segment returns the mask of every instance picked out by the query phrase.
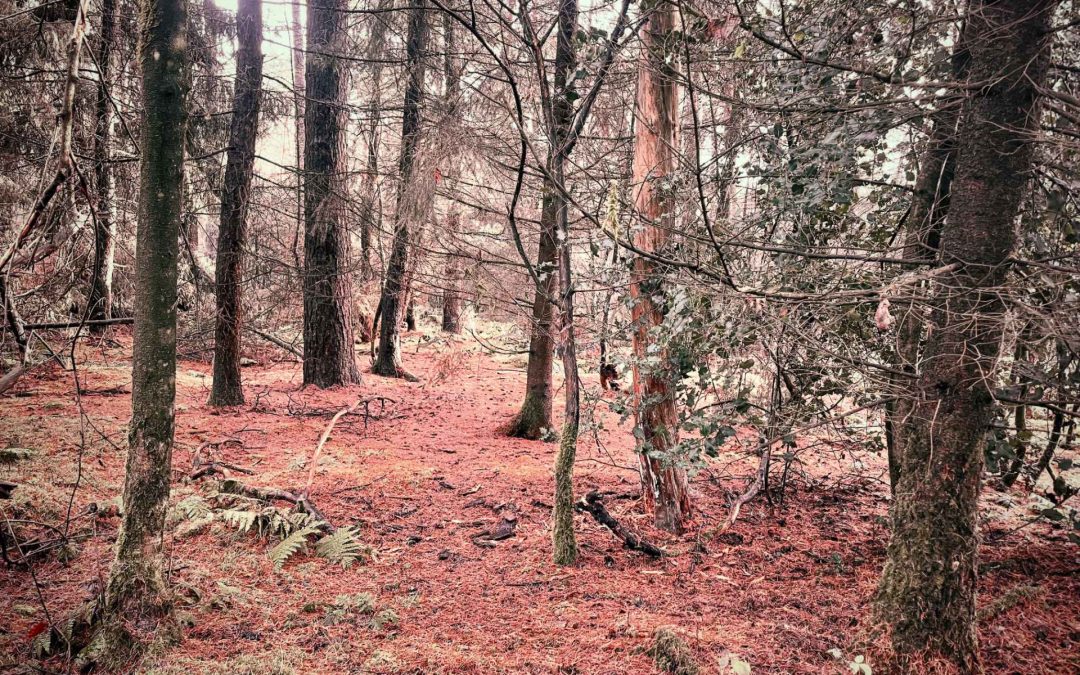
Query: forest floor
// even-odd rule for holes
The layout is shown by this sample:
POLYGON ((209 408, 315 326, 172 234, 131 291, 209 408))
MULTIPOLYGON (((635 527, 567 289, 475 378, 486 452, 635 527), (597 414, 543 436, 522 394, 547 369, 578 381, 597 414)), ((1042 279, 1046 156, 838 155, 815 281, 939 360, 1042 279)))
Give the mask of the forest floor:
MULTIPOLYGON (((550 521, 554 444, 506 439, 497 429, 513 414, 525 388, 522 356, 490 356, 472 342, 412 333, 405 341, 407 366, 422 382, 410 383, 365 375, 362 385, 328 391, 300 389, 300 364, 263 357, 244 369, 247 405, 219 412, 208 407, 209 364, 186 360, 179 365, 174 500, 213 490, 218 478, 186 479, 197 447, 223 441, 217 459, 255 472, 235 476, 251 485, 297 490, 306 483, 313 450, 332 413, 364 397, 392 399, 379 419, 342 418, 316 465, 310 498, 334 525, 356 525, 376 557, 345 569, 312 555, 296 555, 278 572, 267 555, 274 543, 218 524, 190 533, 170 519, 170 577, 186 627, 183 642, 145 661, 140 673, 655 673, 647 648, 656 627, 671 626, 687 640, 704 673, 718 672, 722 656, 735 653, 758 673, 843 673, 859 651, 886 545, 887 489, 880 455, 832 445, 809 470, 792 471, 782 496, 749 502, 733 529, 713 536, 756 465, 739 454, 722 455, 692 480, 698 514, 691 532, 678 538, 653 530, 639 503, 631 425, 609 410, 598 413, 604 428, 582 434, 575 491, 603 490, 613 515, 671 553, 660 561, 627 549, 585 513, 576 517, 582 560, 573 568, 551 564, 550 521), (503 521, 517 523, 512 537, 491 544, 477 537, 503 521)), ((4 516, 60 523, 95 503, 99 513, 74 520, 70 530, 81 538, 76 551, 38 556, 30 567, 0 569, 0 672, 30 664, 30 635, 98 593, 119 521, 113 508, 122 485, 130 394, 130 338, 121 332, 111 341, 85 340, 79 351, 82 397, 74 396, 73 374, 56 366, 27 375, 14 393, 0 399, 0 447, 31 448, 31 457, 0 467, 0 478, 18 483, 13 500, 0 502, 4 516)), ((987 491, 980 581, 983 653, 989 673, 1080 673, 1080 551, 1050 522, 1023 526, 1025 496, 987 491)), ((586 383, 595 397, 600 388, 591 371, 586 383)))

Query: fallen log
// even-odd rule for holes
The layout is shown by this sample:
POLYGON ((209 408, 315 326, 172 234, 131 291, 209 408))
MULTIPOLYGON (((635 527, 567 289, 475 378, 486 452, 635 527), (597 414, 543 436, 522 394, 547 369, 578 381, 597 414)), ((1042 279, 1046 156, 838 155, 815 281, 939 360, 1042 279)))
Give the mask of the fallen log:
POLYGON ((593 516, 595 520, 608 529, 617 537, 622 540, 626 548, 639 551, 656 558, 663 557, 664 551, 655 545, 637 536, 622 525, 607 511, 598 492, 593 491, 588 493, 576 503, 576 508, 593 516))

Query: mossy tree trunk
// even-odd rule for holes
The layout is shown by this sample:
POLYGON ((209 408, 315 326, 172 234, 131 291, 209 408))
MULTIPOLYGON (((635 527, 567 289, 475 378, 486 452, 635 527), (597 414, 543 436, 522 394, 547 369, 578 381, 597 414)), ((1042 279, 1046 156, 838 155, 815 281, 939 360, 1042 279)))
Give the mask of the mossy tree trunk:
MULTIPOLYGON (((632 306, 632 337, 634 357, 633 388, 637 426, 640 431, 638 451, 643 497, 647 508, 653 511, 656 526, 672 532, 680 532, 692 512, 686 472, 670 454, 675 447, 678 419, 674 396, 674 373, 666 350, 655 351, 654 329, 664 321, 664 308, 655 298, 663 293, 664 270, 646 256, 638 255, 633 262, 630 291, 632 306)), ((638 69, 633 167, 634 246, 645 253, 663 252, 669 244, 669 233, 674 230, 674 200, 668 183, 676 171, 676 152, 678 147, 678 74, 674 71, 675 7, 662 0, 642 8, 650 16, 641 34, 642 48, 638 69)))
POLYGON ((308 47, 306 70, 305 154, 304 172, 305 182, 304 357, 303 384, 324 387, 360 382, 360 374, 356 364, 353 333, 352 283, 350 271, 350 241, 346 225, 344 148, 346 133, 347 68, 340 56, 348 52, 346 23, 348 4, 345 0, 311 0, 307 9, 308 47))
POLYGON ((578 26, 578 0, 560 0, 554 74, 553 78, 551 148, 549 167, 553 188, 550 194, 559 249, 558 283, 565 399, 564 419, 555 466, 554 522, 553 531, 553 561, 559 565, 574 564, 578 555, 574 527, 573 473, 580 422, 580 383, 576 352, 574 316, 574 292, 572 274, 572 246, 570 238, 567 201, 561 192, 565 185, 565 166, 569 149, 567 143, 573 112, 573 101, 576 96, 571 78, 576 66, 575 34, 578 26))
POLYGON ((977 507, 983 469, 984 438, 992 414, 994 377, 1005 311, 999 291, 1017 240, 1016 219, 1032 165, 1033 141, 1038 131, 1038 87, 1045 81, 1049 52, 1048 22, 1054 1, 1003 0, 971 3, 963 39, 970 53, 969 81, 981 85, 965 103, 959 127, 956 175, 952 186, 950 211, 941 238, 941 262, 960 266, 941 280, 933 311, 922 371, 911 394, 911 412, 904 421, 899 477, 891 507, 892 534, 878 596, 879 613, 888 628, 900 670, 913 670, 911 658, 951 661, 961 672, 981 672, 976 631, 977 507))
POLYGON ((428 211, 430 192, 425 184, 434 178, 419 175, 417 153, 422 124, 420 104, 423 95, 426 70, 424 60, 429 38, 429 11, 426 0, 419 0, 411 7, 406 48, 408 79, 405 91, 399 169, 401 180, 398 196, 393 242, 380 302, 383 309, 377 356, 372 370, 379 375, 412 378, 404 369, 401 358, 400 331, 408 301, 410 233, 413 228, 421 224, 421 216, 428 211))
MULTIPOLYGON (((116 31, 116 0, 102 0, 99 43, 96 61, 98 68, 98 87, 96 103, 94 161, 96 197, 96 214, 94 224, 94 257, 88 301, 88 319, 102 321, 111 318, 113 305, 113 279, 115 244, 113 196, 114 186, 111 153, 113 118, 113 105, 109 97, 111 82, 113 53, 116 31)), ((104 331, 106 326, 99 324, 91 327, 92 332, 104 331)))
POLYGON ((112 659, 119 659, 126 650, 166 626, 170 608, 163 573, 162 542, 170 486, 174 423, 176 352, 176 313, 178 242, 183 210, 183 163, 186 120, 187 69, 186 16, 185 0, 143 0, 139 57, 142 70, 142 123, 139 203, 135 273, 135 310, 132 382, 132 416, 129 428, 129 445, 123 494, 123 514, 104 599, 103 615, 112 659))
POLYGON ((246 242, 247 216, 252 178, 261 94, 262 66, 262 31, 261 0, 240 0, 237 13, 237 27, 236 80, 229 146, 224 178, 217 248, 215 345, 212 388, 208 404, 216 406, 241 405, 244 401, 241 379, 242 262, 246 242))

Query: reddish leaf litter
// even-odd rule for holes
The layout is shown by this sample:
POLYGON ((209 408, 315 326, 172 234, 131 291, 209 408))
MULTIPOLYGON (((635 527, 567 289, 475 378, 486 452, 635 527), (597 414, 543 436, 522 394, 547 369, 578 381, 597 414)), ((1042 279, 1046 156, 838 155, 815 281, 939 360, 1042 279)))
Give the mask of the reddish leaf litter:
MULTIPOLYGON (((812 453, 770 505, 758 495, 729 531, 715 534, 731 500, 754 474, 755 460, 725 454, 692 480, 698 511, 692 532, 678 538, 652 529, 639 501, 630 424, 608 410, 600 414, 604 429, 583 432, 575 477, 577 494, 600 489, 611 514, 672 554, 658 561, 629 550, 585 514, 576 519, 582 558, 576 567, 556 568, 550 561, 550 513, 554 444, 507 439, 497 432, 513 413, 525 389, 521 357, 489 356, 470 342, 414 334, 406 341, 407 365, 422 381, 414 383, 365 375, 362 385, 328 391, 301 389, 299 363, 274 361, 266 352, 244 371, 247 405, 219 412, 205 406, 210 380, 208 363, 186 361, 179 364, 174 499, 214 489, 219 476, 186 481, 195 449, 205 442, 235 441, 220 445, 215 459, 255 472, 235 477, 256 486, 300 490, 306 483, 312 451, 332 414, 362 397, 392 398, 379 420, 347 415, 336 427, 316 467, 310 498, 335 526, 356 525, 377 558, 345 569, 310 555, 297 555, 277 572, 266 555, 273 544, 218 524, 192 536, 168 535, 170 578, 185 629, 182 643, 144 661, 142 673, 652 673, 655 667, 645 651, 657 626, 670 626, 687 640, 704 673, 718 672, 718 660, 731 653, 750 663, 754 673, 846 673, 868 631, 870 604, 885 552, 887 498, 881 457, 870 453, 834 452, 817 464, 812 453), (359 617, 339 595, 369 593, 375 607, 359 617), (507 520, 516 523, 512 537, 493 542, 477 536, 507 520)), ((27 567, 0 570, 0 652, 8 665, 29 663, 29 640, 50 617, 55 623, 99 590, 119 521, 113 507, 123 480, 125 428, 130 402, 130 338, 90 343, 79 350, 85 442, 79 477, 80 421, 71 372, 44 367, 29 375, 0 404, 0 447, 35 448, 32 459, 0 467, 0 478, 20 483, 13 501, 0 502, 4 515, 62 523, 74 487, 73 514, 98 503, 98 515, 75 520, 70 529, 84 535, 73 558, 42 554, 27 567)), ((988 673, 1080 673, 1080 584, 1077 548, 1048 523, 1018 529, 1008 520, 984 523, 981 605, 1015 594, 979 627, 988 673)), ((594 372, 586 378, 591 397, 601 396, 594 372)))

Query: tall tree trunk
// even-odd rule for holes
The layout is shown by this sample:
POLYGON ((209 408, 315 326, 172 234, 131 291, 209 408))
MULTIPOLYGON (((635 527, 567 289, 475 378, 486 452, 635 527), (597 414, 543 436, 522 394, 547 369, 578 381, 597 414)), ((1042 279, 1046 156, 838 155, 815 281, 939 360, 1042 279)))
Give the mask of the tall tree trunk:
MULTIPOLYGON (((665 309, 654 300, 663 290, 664 270, 651 260, 639 255, 634 259, 631 283, 634 364, 633 386, 637 425, 641 432, 638 450, 643 494, 646 506, 654 512, 656 527, 680 533, 692 511, 685 468, 664 455, 675 449, 678 421, 674 395, 674 373, 666 350, 655 351, 651 331, 663 322, 665 309)), ((642 8, 650 16, 642 34, 642 52, 639 58, 633 167, 634 245, 645 253, 665 251, 674 223, 672 196, 664 184, 676 171, 678 109, 677 74, 673 69, 675 7, 663 0, 642 8)))
MULTIPOLYGON (((90 320, 106 320, 112 317, 113 295, 113 277, 115 244, 114 237, 113 180, 111 158, 111 149, 113 118, 113 108, 109 96, 110 78, 112 74, 112 53, 116 30, 116 0, 102 0, 100 34, 97 58, 99 80, 96 105, 95 132, 95 161, 96 213, 94 235, 95 251, 88 302, 90 320)), ((104 331, 104 325, 99 324, 91 327, 92 332, 104 331)))
POLYGON ((376 278, 371 259, 372 253, 372 235, 379 222, 379 212, 377 195, 378 175, 378 153, 382 112, 381 102, 382 76, 386 47, 386 35, 389 24, 389 11, 394 7, 394 0, 379 0, 377 7, 378 12, 372 16, 367 52, 369 60, 371 93, 369 119, 366 142, 367 148, 366 169, 361 181, 361 192, 362 196, 360 217, 361 237, 361 277, 365 282, 376 278))
POLYGON ((135 268, 135 312, 132 381, 132 417, 129 427, 129 445, 123 494, 123 514, 105 594, 106 652, 114 659, 127 652, 133 638, 137 642, 169 624, 163 622, 170 614, 163 573, 162 543, 170 486, 174 426, 178 241, 183 211, 183 165, 186 119, 187 67, 186 44, 186 8, 183 0, 144 0, 141 4, 142 125, 138 229, 135 268))
MULTIPOLYGON (((452 203, 446 218, 446 236, 447 256, 443 295, 442 330, 452 334, 460 334, 462 330, 461 319, 461 292, 459 286, 462 276, 461 263, 455 249, 460 232, 460 213, 452 203)), ((443 30, 444 34, 444 100, 446 107, 445 116, 451 121, 455 120, 460 109, 460 95, 459 91, 460 71, 456 56, 455 21, 449 14, 444 14, 443 30)))
POLYGON ((297 174, 295 196, 296 218, 293 241, 291 247, 295 266, 298 274, 303 274, 303 262, 299 250, 299 240, 304 221, 304 196, 305 100, 306 96, 304 38, 300 15, 300 0, 294 0, 291 4, 291 22, 290 29, 292 42, 291 59, 295 132, 294 137, 294 148, 297 174))
POLYGON ((237 63, 233 114, 221 202, 220 224, 217 244, 215 345, 212 388, 208 404, 216 406, 241 405, 244 401, 241 383, 240 361, 242 308, 241 303, 243 250, 246 244, 247 215, 250 198, 261 94, 262 66, 262 30, 261 0, 239 0, 237 15, 237 63))
POLYGON ((429 12, 426 0, 418 0, 411 9, 406 48, 408 76, 404 99, 401 151, 399 162, 400 183, 398 195, 393 242, 380 302, 383 310, 377 357, 372 369, 375 373, 386 376, 412 378, 402 367, 400 347, 400 330, 406 303, 409 266, 410 229, 422 224, 424 215, 429 207, 426 184, 432 178, 420 175, 416 153, 421 130, 420 102, 423 94, 426 69, 423 58, 429 38, 429 12))
POLYGON ((351 246, 346 226, 344 149, 346 129, 347 70, 339 56, 348 52, 346 28, 348 4, 345 0, 312 0, 308 6, 308 57, 306 67, 305 155, 305 183, 304 384, 325 387, 359 382, 360 376, 355 359, 352 318, 353 310, 352 284, 349 270, 351 246))
MULTIPOLYGON (((950 101, 932 116, 932 129, 920 162, 920 173, 916 181, 912 201, 904 226, 903 257, 915 264, 928 264, 937 259, 941 233, 949 209, 951 186, 955 173, 957 134, 961 101, 950 101)), ((896 348, 895 361, 899 369, 916 379, 918 373, 920 348, 925 320, 915 302, 897 303, 894 314, 898 316, 895 340, 896 348)), ((899 478, 903 445, 903 423, 911 413, 911 401, 904 397, 886 405, 886 434, 890 487, 895 490, 899 478)), ((969 57, 961 36, 951 58, 952 77, 958 81, 963 78, 969 57)), ((912 379, 891 375, 890 379, 893 389, 909 386, 912 379)))
POLYGON ((571 78, 576 66, 575 36, 578 24, 578 0, 560 0, 554 74, 553 75, 551 148, 548 165, 552 182, 550 194, 559 244, 559 295, 561 323, 561 339, 565 397, 564 419, 554 471, 555 483, 553 518, 553 561, 559 565, 574 564, 578 554, 573 525, 573 475, 580 420, 580 383, 576 352, 574 317, 574 293, 571 264, 572 256, 568 217, 568 205, 563 193, 565 189, 565 165, 569 151, 567 140, 573 115, 573 101, 576 96, 571 78))
POLYGON ((888 628, 901 671, 916 667, 904 661, 911 656, 950 661, 963 672, 981 672, 976 633, 977 507, 983 469, 983 442, 992 415, 994 375, 1003 329, 1004 306, 997 287, 1006 279, 1007 261, 1017 241, 1016 219, 1031 169, 1035 135, 1039 132, 1037 88, 1044 82, 1049 58, 1049 17, 1055 1, 985 0, 971 3, 963 40, 970 53, 969 80, 981 87, 965 104, 958 133, 958 158, 949 214, 941 239, 941 262, 960 265, 958 270, 942 279, 932 315, 933 330, 927 342, 923 369, 911 393, 911 413, 904 421, 900 474, 891 508, 892 534, 878 595, 880 616, 888 628))

